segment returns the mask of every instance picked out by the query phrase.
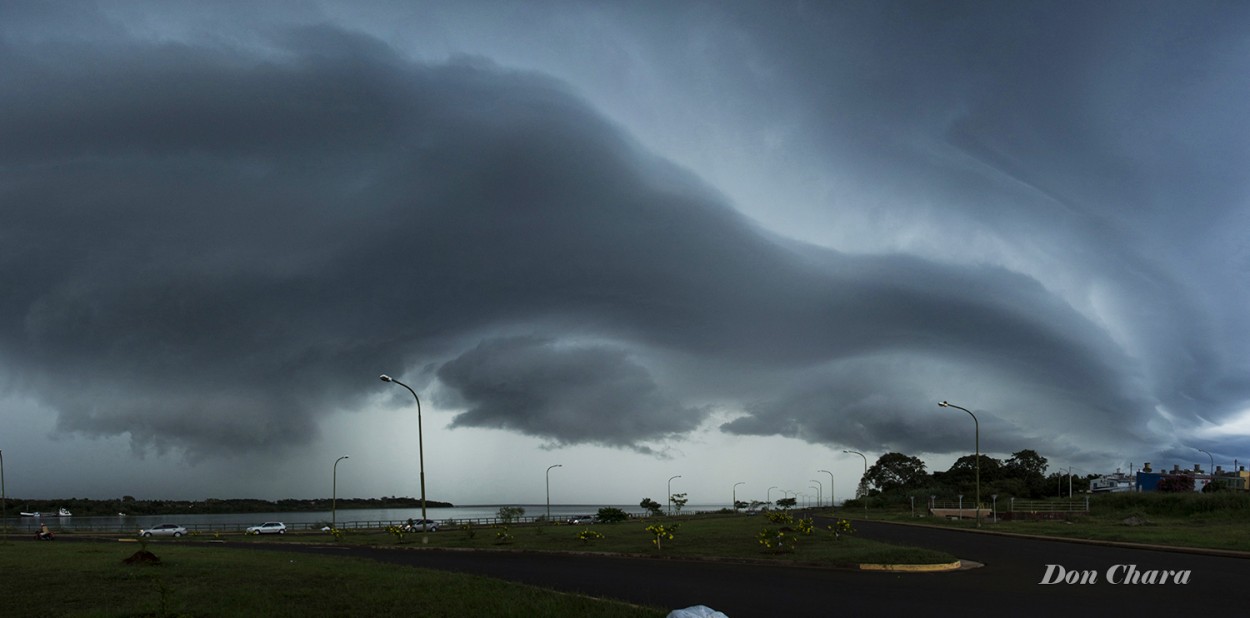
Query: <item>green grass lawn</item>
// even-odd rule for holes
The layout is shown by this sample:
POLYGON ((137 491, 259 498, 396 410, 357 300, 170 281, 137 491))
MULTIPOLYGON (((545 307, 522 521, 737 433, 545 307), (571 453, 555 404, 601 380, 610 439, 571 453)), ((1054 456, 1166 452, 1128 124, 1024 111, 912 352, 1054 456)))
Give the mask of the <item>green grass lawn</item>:
POLYGON ((384 564, 362 559, 246 551, 184 541, 149 543, 146 548, 162 560, 158 565, 127 565, 122 561, 143 547, 138 543, 100 542, 22 542, 0 543, 0 615, 18 617, 121 617, 158 616, 227 617, 250 616, 421 616, 425 617, 510 616, 529 618, 536 616, 586 616, 635 618, 665 616, 667 610, 575 596, 487 578, 384 564))
MULTIPOLYGON (((779 529, 785 524, 770 523, 763 515, 701 515, 697 516, 662 517, 596 525, 538 524, 506 527, 506 535, 504 526, 480 526, 467 530, 447 528, 428 534, 428 546, 422 543, 422 533, 405 533, 402 538, 382 530, 353 530, 345 533, 338 543, 403 548, 422 547, 591 552, 659 556, 758 560, 851 567, 863 563, 941 564, 954 562, 958 558, 942 552, 886 544, 861 538, 854 534, 844 534, 839 538, 829 531, 817 528, 808 536, 795 531, 796 543, 791 552, 770 550, 759 543, 758 535, 764 528, 779 529), (650 524, 679 525, 673 539, 663 539, 659 549, 651 541, 656 537, 645 530, 650 524), (585 529, 604 535, 600 539, 584 542, 577 537, 585 529)), ((287 534, 282 538, 269 536, 254 541, 283 543, 316 542, 336 542, 328 535, 287 534)))
MULTIPOLYGON (((983 520, 982 527, 987 530, 1033 535, 1148 544, 1178 547, 1203 548, 1250 552, 1250 495, 1228 492, 1216 494, 1184 493, 1135 493, 1100 495, 1091 497, 1089 514, 1073 514, 1062 521, 1001 521, 983 520), (1128 525, 1124 522, 1130 518, 1146 521, 1145 525, 1128 525)), ((972 520, 956 521, 930 517, 912 518, 909 511, 882 510, 869 512, 868 519, 903 521, 951 527, 972 528, 976 525, 972 520)))

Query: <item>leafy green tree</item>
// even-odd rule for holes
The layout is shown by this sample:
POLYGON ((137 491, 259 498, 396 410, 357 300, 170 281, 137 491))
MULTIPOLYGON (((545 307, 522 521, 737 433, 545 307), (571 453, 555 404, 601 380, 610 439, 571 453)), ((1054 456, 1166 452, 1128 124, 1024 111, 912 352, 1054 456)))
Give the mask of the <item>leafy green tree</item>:
POLYGON ((735 511, 744 509, 748 508, 749 504, 747 501, 739 500, 734 503, 734 509, 735 511))
POLYGON ((1005 463, 1003 467, 1003 478, 1010 483, 1003 486, 1001 493, 1008 493, 1018 496, 1026 496, 1033 499, 1038 499, 1049 495, 1046 475, 1048 460, 1032 449, 1025 449, 1014 453, 1005 463))
POLYGON ((649 498, 644 497, 639 504, 641 508, 645 509, 650 516, 657 516, 663 514, 663 505, 649 498))
POLYGON ((918 458, 895 452, 890 452, 880 456, 875 464, 868 469, 864 478, 879 491, 886 492, 897 489, 913 488, 924 485, 928 480, 924 462, 918 458))
POLYGON ((603 507, 598 510, 597 516, 597 520, 604 523, 613 523, 628 520, 628 514, 619 508, 611 507, 603 507))
POLYGON ((793 507, 797 504, 797 498, 783 498, 776 501, 777 506, 783 509, 787 509, 793 507))
POLYGON ((677 493, 671 495, 670 499, 677 513, 680 513, 685 504, 688 502, 687 493, 677 493))
POLYGON ((524 507, 514 506, 506 506, 498 508, 497 516, 502 522, 506 524, 510 523, 524 515, 525 511, 524 507))

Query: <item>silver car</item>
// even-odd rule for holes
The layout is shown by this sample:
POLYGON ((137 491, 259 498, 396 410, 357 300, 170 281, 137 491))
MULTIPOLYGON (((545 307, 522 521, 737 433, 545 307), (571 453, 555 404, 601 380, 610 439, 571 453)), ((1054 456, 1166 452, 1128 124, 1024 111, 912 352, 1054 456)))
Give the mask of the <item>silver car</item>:
POLYGON ((257 526, 251 526, 246 529, 246 534, 285 534, 286 530, 286 526, 281 522, 267 522, 257 526))
POLYGON ((187 534, 187 529, 179 525, 166 523, 158 525, 148 529, 140 530, 139 535, 143 537, 162 536, 167 536, 180 537, 187 534))

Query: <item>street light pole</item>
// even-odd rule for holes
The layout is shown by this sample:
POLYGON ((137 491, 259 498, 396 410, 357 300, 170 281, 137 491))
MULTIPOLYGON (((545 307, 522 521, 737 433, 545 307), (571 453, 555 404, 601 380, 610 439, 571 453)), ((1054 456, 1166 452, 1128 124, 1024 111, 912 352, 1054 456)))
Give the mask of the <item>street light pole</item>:
POLYGON ((816 483, 815 487, 816 487, 818 491, 817 498, 817 508, 821 508, 823 505, 823 486, 819 480, 811 480, 811 482, 816 483))
POLYGON ((350 458, 347 456, 342 456, 335 460, 332 469, 332 522, 331 529, 332 531, 337 530, 336 521, 336 510, 337 488, 337 466, 340 460, 350 458))
POLYGON ((1214 480, 1214 471, 1215 469, 1213 457, 1211 453, 1205 450, 1199 448, 1195 450, 1197 450, 1204 453, 1208 455, 1210 459, 1210 467, 1208 473, 1214 480))
POLYGON ((865 489, 865 493, 862 497, 864 505, 865 514, 867 510, 867 481, 866 477, 868 465, 866 457, 864 454, 857 451, 849 450, 843 450, 844 453, 860 455, 864 462, 864 473, 863 480, 861 481, 865 489))
POLYGON ((423 458, 423 435, 422 426, 421 407, 419 398, 413 389, 407 385, 385 374, 378 376, 383 381, 397 384, 408 390, 413 396, 417 403, 418 415, 418 436, 419 458, 420 492, 421 490, 423 544, 428 544, 428 526, 424 469, 423 458))
POLYGON ((551 523, 550 502, 550 472, 552 468, 563 467, 559 463, 548 467, 546 470, 546 478, 547 522, 551 523))
POLYGON ((738 482, 733 485, 732 490, 733 494, 732 495, 733 502, 732 503, 732 507, 735 512, 738 510, 736 496, 736 487, 742 484, 746 484, 746 482, 738 482))
POLYGON ((670 478, 667 485, 668 491, 667 495, 668 499, 669 515, 672 516, 672 500, 671 483, 673 479, 682 478, 681 475, 677 475, 670 478))
POLYGON ((979 440, 979 421, 975 415, 969 410, 960 406, 949 404, 946 400, 937 404, 941 407, 950 407, 962 410, 969 414, 974 419, 976 458, 976 526, 981 528, 980 501, 980 463, 979 440))
POLYGON ((768 488, 766 495, 766 500, 770 509, 772 508, 771 495, 771 490, 779 488, 776 486, 772 486, 768 488))
POLYGON ((825 470, 818 470, 818 472, 824 472, 830 475, 831 481, 831 499, 830 503, 831 509, 836 508, 836 495, 834 487, 834 476, 832 472, 825 470))

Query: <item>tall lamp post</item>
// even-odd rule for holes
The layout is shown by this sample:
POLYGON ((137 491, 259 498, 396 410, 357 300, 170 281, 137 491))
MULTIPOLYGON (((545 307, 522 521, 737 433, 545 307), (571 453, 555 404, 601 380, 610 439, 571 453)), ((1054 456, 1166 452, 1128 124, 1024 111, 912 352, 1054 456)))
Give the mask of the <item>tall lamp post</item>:
POLYGON ((682 478, 681 475, 677 475, 670 478, 667 485, 668 491, 667 495, 668 499, 669 515, 672 516, 672 500, 671 483, 673 479, 682 478))
POLYGON ((417 403, 418 417, 418 436, 419 458, 420 492, 421 490, 423 544, 428 544, 428 526, 424 469, 423 458, 423 437, 421 411, 421 407, 419 398, 413 389, 407 385, 385 374, 379 376, 382 381, 398 384, 408 390, 413 396, 417 403))
POLYGON ((816 508, 820 508, 822 505, 822 498, 823 490, 822 486, 819 481, 811 481, 818 484, 809 487, 817 489, 816 500, 816 508))
POLYGON ((547 519, 549 524, 551 520, 550 505, 550 472, 552 468, 563 467, 559 463, 548 467, 546 470, 546 483, 547 519))
POLYGON ((1199 448, 1195 449, 1208 455, 1210 459, 1210 467, 1208 473, 1214 480, 1214 473, 1215 469, 1213 457, 1210 452, 1199 448))
POLYGON ((768 504, 770 511, 772 507, 771 496, 771 490, 779 488, 776 486, 772 486, 767 489, 766 495, 766 500, 768 504))
POLYGON ((979 432, 979 422, 975 415, 969 410, 960 406, 949 404, 946 400, 937 404, 941 407, 949 407, 962 410, 969 414, 974 420, 976 457, 976 526, 981 528, 980 501, 980 484, 979 480, 980 474, 979 432))
POLYGON ((337 530, 336 521, 337 476, 337 466, 340 460, 350 458, 347 456, 342 456, 335 460, 332 469, 332 521, 331 530, 337 530))
POLYGON ((738 482, 733 485, 732 490, 732 500, 733 498, 732 506, 733 510, 737 511, 738 507, 737 506, 738 503, 736 499, 736 487, 739 485, 746 484, 746 482, 738 482))
POLYGON ((829 474, 831 481, 831 496, 830 505, 831 509, 836 507, 836 496, 834 486, 834 476, 832 472, 825 470, 818 470, 818 472, 823 472, 829 474))
POLYGON ((0 450, 0 521, 4 522, 3 525, 4 528, 3 537, 7 543, 7 499, 4 488, 3 461, 2 450, 0 450))
POLYGON ((866 475, 868 466, 866 456, 861 452, 850 450, 843 450, 844 453, 860 455, 864 462, 864 474, 862 483, 863 483, 865 489, 865 493, 862 498, 863 498, 865 513, 867 510, 867 482, 866 475))

